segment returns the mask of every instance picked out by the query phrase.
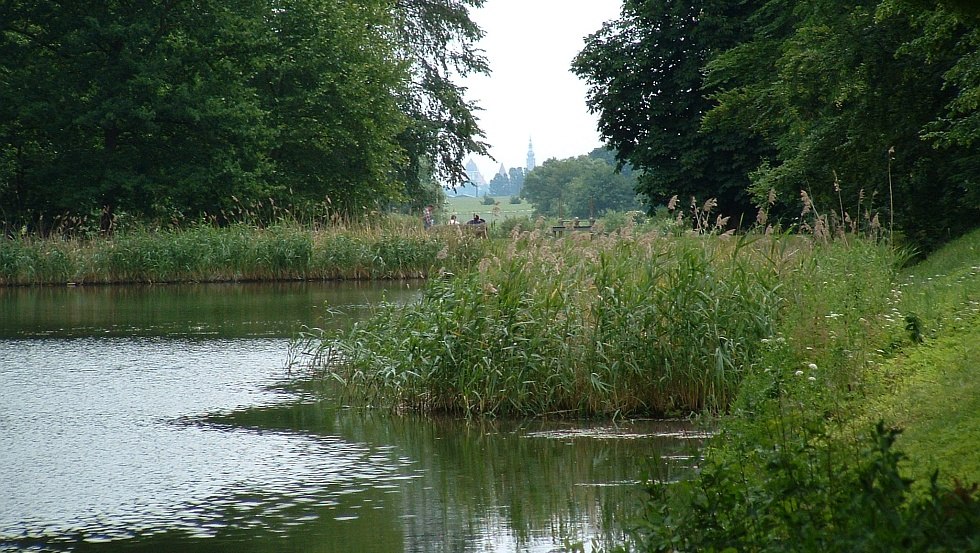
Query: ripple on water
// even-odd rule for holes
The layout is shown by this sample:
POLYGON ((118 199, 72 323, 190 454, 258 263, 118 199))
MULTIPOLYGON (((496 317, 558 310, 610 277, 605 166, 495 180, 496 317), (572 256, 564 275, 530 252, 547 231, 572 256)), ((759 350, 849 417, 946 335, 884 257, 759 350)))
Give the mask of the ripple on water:
POLYGON ((286 342, 278 339, 242 340, 92 339, 0 341, 0 447, 5 452, 0 477, 6 488, 0 498, 0 550, 6 549, 6 539, 77 537, 93 543, 175 530, 202 537, 212 536, 229 525, 247 520, 271 529, 296 521, 314 520, 317 509, 338 507, 343 496, 356 496, 374 482, 393 478, 401 463, 378 449, 347 442, 338 437, 212 425, 202 422, 209 413, 228 413, 247 406, 269 406, 296 400, 278 389, 286 342))

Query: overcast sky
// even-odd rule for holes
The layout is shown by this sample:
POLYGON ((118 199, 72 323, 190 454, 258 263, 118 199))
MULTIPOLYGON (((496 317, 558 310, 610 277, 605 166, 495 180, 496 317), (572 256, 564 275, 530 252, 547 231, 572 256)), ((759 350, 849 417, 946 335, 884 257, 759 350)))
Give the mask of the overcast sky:
POLYGON ((471 17, 487 34, 477 46, 484 50, 492 71, 491 76, 471 76, 461 83, 468 88, 467 99, 477 102, 483 110, 477 113, 496 162, 483 158, 474 158, 488 182, 502 163, 507 167, 524 167, 529 137, 533 142, 537 165, 550 158, 563 159, 585 154, 601 145, 596 128, 597 116, 590 115, 585 104, 586 84, 570 72, 571 60, 583 49, 585 37, 599 29, 603 22, 618 18, 622 0, 487 0, 484 7, 472 12, 471 17))

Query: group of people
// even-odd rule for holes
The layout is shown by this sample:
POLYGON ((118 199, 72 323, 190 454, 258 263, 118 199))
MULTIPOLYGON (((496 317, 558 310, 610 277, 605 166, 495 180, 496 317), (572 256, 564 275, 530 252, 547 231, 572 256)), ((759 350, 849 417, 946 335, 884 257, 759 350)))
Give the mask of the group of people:
MULTIPOLYGON (((434 224, 434 206, 429 205, 424 208, 422 216, 424 228, 427 229, 431 228, 434 224)), ((472 219, 466 222, 469 225, 476 225, 485 224, 486 222, 478 213, 474 213, 472 219)), ((450 225, 460 225, 456 215, 452 214, 447 224, 450 225)))

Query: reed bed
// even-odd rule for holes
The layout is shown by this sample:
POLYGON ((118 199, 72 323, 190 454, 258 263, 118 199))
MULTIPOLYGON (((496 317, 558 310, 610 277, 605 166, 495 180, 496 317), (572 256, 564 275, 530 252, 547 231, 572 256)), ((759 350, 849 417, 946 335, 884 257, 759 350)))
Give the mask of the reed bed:
POLYGON ((244 224, 221 226, 202 224, 180 229, 147 230, 138 229, 108 237, 85 238, 41 238, 29 237, 0 240, 0 285, 24 285, 57 284, 251 281, 321 279, 381 279, 426 277, 434 267, 454 268, 471 264, 484 255, 487 244, 468 235, 427 233, 408 225, 389 224, 336 228, 317 228, 284 222, 263 228, 244 224))
POLYGON ((582 234, 556 240, 537 232, 517 233, 503 251, 483 259, 475 270, 431 279, 419 303, 409 306, 381 306, 375 316, 343 334, 313 335, 306 345, 306 368, 340 382, 350 401, 390 408, 472 415, 514 416, 543 415, 587 416, 679 413, 725 409, 736 393, 742 376, 757 360, 765 339, 772 336, 780 302, 778 290, 780 262, 772 259, 770 250, 746 238, 703 236, 664 238, 658 233, 635 235, 628 230, 605 236, 582 234))

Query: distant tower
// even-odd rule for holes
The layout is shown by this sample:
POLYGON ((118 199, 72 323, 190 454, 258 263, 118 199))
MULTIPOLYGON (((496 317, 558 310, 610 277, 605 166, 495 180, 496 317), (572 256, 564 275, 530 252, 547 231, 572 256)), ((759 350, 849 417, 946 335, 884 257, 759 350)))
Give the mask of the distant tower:
POLYGON ((469 159, 465 166, 467 178, 467 183, 463 184, 471 184, 474 188, 473 196, 479 196, 481 187, 485 187, 487 183, 473 160, 469 159))
POLYGON ((526 170, 529 172, 536 167, 535 157, 532 142, 530 138, 529 139, 528 150, 527 155, 526 166, 526 170))

